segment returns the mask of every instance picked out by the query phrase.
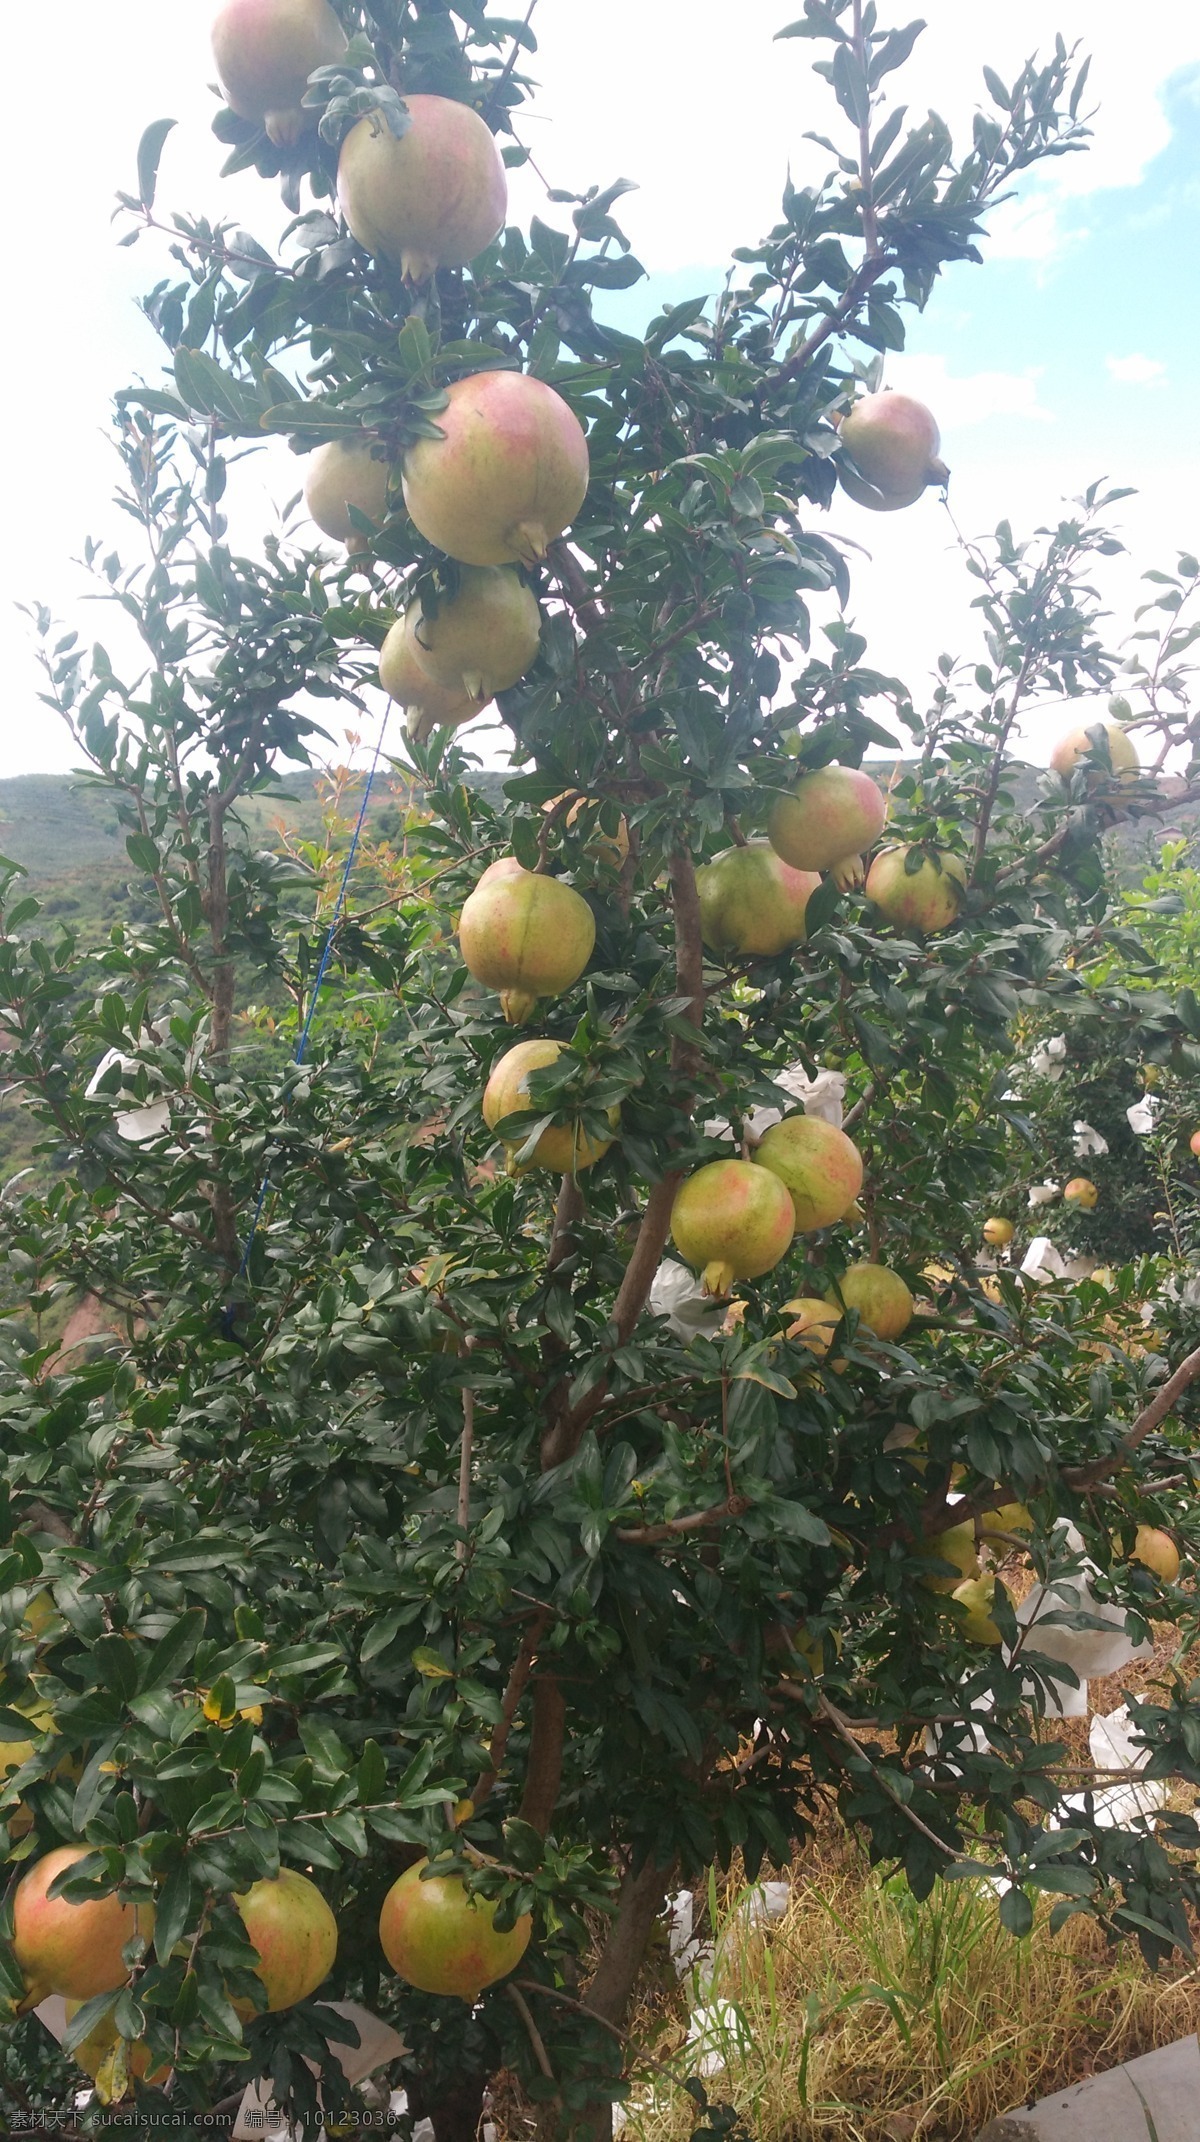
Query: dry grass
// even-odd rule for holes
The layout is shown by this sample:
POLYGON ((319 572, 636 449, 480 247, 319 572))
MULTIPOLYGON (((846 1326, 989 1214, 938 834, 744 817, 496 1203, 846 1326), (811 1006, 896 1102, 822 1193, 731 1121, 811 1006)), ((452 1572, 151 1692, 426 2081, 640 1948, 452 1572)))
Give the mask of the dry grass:
MULTIPOLYGON (((902 1878, 883 1879, 869 1870, 859 1850, 831 1823, 794 1875, 787 1915, 763 1934, 736 1918, 738 1891, 711 1895, 719 1937, 718 1962, 711 1988, 661 1986, 634 2023, 635 2036, 682 2076, 697 2069, 696 2048, 682 2056, 689 2008, 698 1998, 728 2004, 704 2047, 724 2065, 705 2079, 712 2097, 734 2103, 760 2142, 966 2142, 994 2115, 1195 2030, 1200 2022, 1200 1974, 1185 1969, 1150 1977, 1133 1948, 1113 1952, 1084 1918, 1073 1918, 1053 1940, 1041 1923, 1029 1940, 1017 1942, 999 1927, 995 1896, 975 1884, 940 1885, 926 1905, 917 1905, 902 1878)), ((628 2142, 676 2142, 690 2133, 695 2108, 658 2076, 637 2088, 628 2108, 628 2142)))

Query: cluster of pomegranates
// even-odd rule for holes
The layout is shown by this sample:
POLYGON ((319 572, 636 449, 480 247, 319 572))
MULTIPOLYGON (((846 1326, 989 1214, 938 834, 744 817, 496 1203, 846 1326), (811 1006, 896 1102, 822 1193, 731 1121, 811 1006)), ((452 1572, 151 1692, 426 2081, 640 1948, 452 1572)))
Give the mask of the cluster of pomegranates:
MULTIPOLYGON (((66 2001, 70 2016, 81 2004, 126 1986, 136 1959, 154 1941, 154 1903, 126 1900, 117 1891, 76 1902, 53 1892, 55 1884, 90 1854, 88 1845, 73 1844, 52 1851, 33 1863, 18 1885, 13 1900, 13 1956, 26 1981, 25 2011, 56 1994, 66 2001)), ((496 1906, 471 1894, 458 1874, 439 1874, 423 1859, 398 1878, 385 1897, 380 1916, 380 1945, 396 1973, 417 1989, 474 2002, 485 1987, 512 1971, 528 1946, 532 1924, 527 1914, 506 1931, 495 1927, 496 1906)), ((267 2012, 278 2013, 314 1995, 332 1969, 338 1949, 337 1921, 318 1887, 304 1874, 284 1868, 276 1878, 259 1880, 234 1900, 253 1948, 267 2012)), ((94 2076, 118 2042, 115 2026, 104 2020, 83 2041, 75 2057, 94 2076)), ((147 2077, 151 2055, 144 2044, 130 2048, 126 2068, 135 2080, 147 2077)), ((244 2022, 256 2011, 241 1999, 234 2004, 244 2022)))

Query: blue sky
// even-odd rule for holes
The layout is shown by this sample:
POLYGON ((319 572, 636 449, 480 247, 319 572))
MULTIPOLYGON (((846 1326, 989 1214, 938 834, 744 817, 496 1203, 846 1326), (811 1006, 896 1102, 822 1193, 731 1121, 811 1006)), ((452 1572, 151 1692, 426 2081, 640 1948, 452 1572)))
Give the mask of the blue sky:
MULTIPOLYGON (((1058 27, 1094 53, 1093 86, 1100 104, 1093 152, 1050 165, 999 218, 985 268, 952 269, 911 333, 909 352, 889 364, 888 383, 921 395, 940 418, 956 519, 973 536, 1007 515, 1019 531, 1056 516, 1060 502, 1099 475, 1139 487, 1120 515, 1135 557, 1110 572, 1114 607, 1136 599, 1136 570, 1200 543, 1200 428, 1195 424, 1200 308, 1200 11, 1186 0, 1159 0, 1150 28, 1119 0, 975 0, 928 0, 908 101, 918 113, 929 100, 965 139, 986 59, 1007 76, 1058 27)), ((87 535, 120 536, 122 521, 108 501, 114 469, 103 437, 112 391, 158 358, 131 300, 164 270, 153 243, 117 252, 108 220, 114 191, 131 183, 137 139, 147 121, 170 112, 181 121, 164 158, 161 204, 240 217, 269 237, 281 220, 277 201, 255 177, 221 183, 209 130, 208 5, 123 0, 121 40, 91 0, 63 0, 54 129, 34 110, 15 152, 29 221, 9 237, 10 264, 25 298, 20 328, 0 354, 9 422, 5 588, 13 603, 43 598, 90 638, 102 629, 71 563, 87 535)), ((578 188, 623 173, 640 184, 620 209, 653 281, 627 296, 628 318, 719 283, 728 246, 754 238, 773 220, 787 162, 807 177, 825 157, 802 140, 805 128, 832 129, 824 92, 807 73, 811 47, 770 41, 796 7, 768 0, 539 0, 541 115, 529 125, 539 162, 555 182, 578 188)), ((880 666, 900 671, 918 692, 940 649, 969 646, 971 589, 951 551, 952 532, 933 495, 903 515, 877 516, 841 501, 829 524, 871 554, 855 564, 853 611, 880 666)), ((26 625, 7 607, 0 615, 0 646, 7 686, 0 724, 0 774, 69 768, 75 755, 50 714, 39 709, 26 625)), ((266 459, 242 499, 239 537, 247 541, 296 482, 293 468, 266 459)), ((45 62, 31 10, 14 24, 16 79, 45 62)), ((514 214, 553 214, 530 183, 516 194, 514 214)))

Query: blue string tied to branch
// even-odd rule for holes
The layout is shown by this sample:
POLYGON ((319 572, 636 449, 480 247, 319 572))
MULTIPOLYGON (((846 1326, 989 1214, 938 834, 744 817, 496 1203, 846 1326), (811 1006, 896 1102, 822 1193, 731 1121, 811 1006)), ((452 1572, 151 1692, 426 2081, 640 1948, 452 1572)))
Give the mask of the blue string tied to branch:
MULTIPOLYGON (((389 708, 385 710, 346 859, 332 916, 325 936, 293 1060, 297 1067, 304 1062, 324 984, 332 961, 336 941, 343 922, 350 881, 357 856, 380 763, 388 724, 389 708)), ((270 1191, 273 1152, 269 1153, 230 1299, 223 1310, 222 1327, 225 1337, 237 1340, 236 1321, 245 1302, 239 1299, 270 1191)))

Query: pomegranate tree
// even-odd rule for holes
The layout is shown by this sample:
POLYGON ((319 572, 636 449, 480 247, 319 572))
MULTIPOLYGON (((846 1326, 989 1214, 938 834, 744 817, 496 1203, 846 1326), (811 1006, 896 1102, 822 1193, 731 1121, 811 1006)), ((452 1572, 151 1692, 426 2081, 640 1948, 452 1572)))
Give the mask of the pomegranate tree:
MULTIPOLYGON (((161 123, 144 137, 122 233, 155 251, 148 307, 165 363, 118 397, 123 536, 88 553, 140 662, 48 625, 44 686, 129 854, 131 896, 77 937, 0 858, 1 1145, 13 1161, 0 1205, 0 1704, 23 1763, 0 1773, 14 1942, 0 1942, 0 1985, 14 2010, 54 1984, 84 2003, 67 2031, 140 2099, 171 2068, 169 2119, 201 2120, 268 2075, 285 2123, 343 2131, 355 2007, 393 2019, 409 2050, 374 2075, 444 2142, 474 2142, 486 2113, 551 2142, 611 2142, 613 2102, 691 2068, 682 2020, 651 2079, 629 2026, 672 1892, 806 1859, 814 1807, 834 1805, 919 1899, 969 1859, 1011 1931, 1028 1933, 1041 1888, 1162 1958, 1200 1905, 1200 1832, 1094 1827, 1067 1808, 1087 1759, 1057 1735, 1064 1657, 1038 1648, 995 1572, 1001 1553, 1055 1583, 1092 1564, 1119 1657, 1136 1655, 1147 1618, 1184 1628, 1200 1537, 1189 1459, 1200 1348, 1180 1260, 1074 1285, 977 1263, 987 1218, 1030 1211, 1013 1147, 1037 1119, 1036 1040, 1049 1020, 1072 1103, 1080 1035, 1101 1031, 1162 1081, 1165 1153, 1200 1123, 1200 1011, 1188 989, 1147 989, 1150 931, 1107 888, 1101 837, 1115 815, 1171 810, 1171 790, 1014 764, 1031 712, 1115 682, 1093 586, 1112 541, 1099 491, 1029 542, 1005 528, 969 551, 987 624, 919 705, 852 628, 857 494, 888 510, 942 478, 932 417, 886 384, 913 307, 935 306, 940 268, 984 249, 990 209, 1028 165, 1083 139, 1066 45, 999 88, 956 154, 940 124, 907 126, 899 70, 915 32, 849 0, 807 6, 773 49, 801 107, 814 42, 837 153, 797 126, 778 146, 779 188, 733 262, 657 313, 622 225, 623 179, 594 188, 529 104, 540 38, 615 34, 603 11, 356 0, 260 5, 220 10, 218 131, 241 185, 194 215, 157 198, 161 123), (238 465, 263 444, 278 511, 258 546, 238 465), (1134 989, 1112 980, 1131 930, 1149 946, 1134 989), (501 231, 509 166, 534 214, 501 231), (350 765, 314 792, 311 770, 349 739, 350 765), (1168 1536, 1172 1557, 1132 1558, 1140 1525, 1168 1536), (135 1149, 118 1131, 132 1110, 162 1117, 135 1149)), ((1186 606, 1200 571, 1182 558, 1162 583, 1164 635, 1123 678, 1147 765, 1192 763, 1186 606)), ((1192 1784, 1199 1705, 1181 1679, 1133 1714, 1159 1774, 1192 1784)), ((728 2133, 753 2094, 735 2047, 705 2130, 728 2133)), ((1101 1232, 1119 1201, 1092 1217, 1057 1198, 1046 1228, 1101 1232)), ((895 599, 923 616, 928 592, 898 554, 895 599)))

